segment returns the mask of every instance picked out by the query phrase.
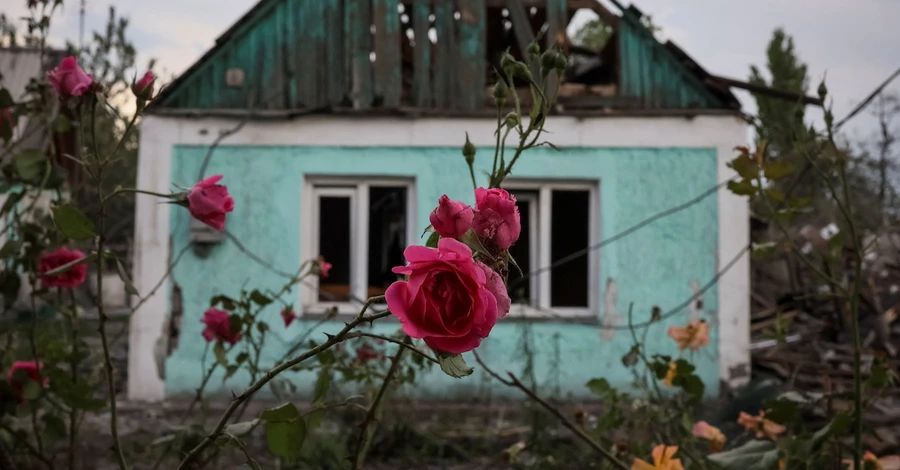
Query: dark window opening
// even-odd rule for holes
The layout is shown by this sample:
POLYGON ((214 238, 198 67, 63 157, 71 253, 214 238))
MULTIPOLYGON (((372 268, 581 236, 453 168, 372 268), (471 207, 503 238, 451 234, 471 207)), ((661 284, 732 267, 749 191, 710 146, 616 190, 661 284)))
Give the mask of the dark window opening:
MULTIPOLYGON (((583 249, 589 245, 590 218, 590 191, 553 190, 552 194, 551 211, 551 260, 554 262, 583 249)), ((585 255, 576 258, 554 268, 551 272, 551 307, 589 307, 589 256, 585 255)))
POLYGON ((510 263, 508 277, 508 293, 513 303, 530 304, 532 299, 531 280, 527 275, 532 269, 533 262, 538 261, 531 259, 532 243, 536 243, 536 234, 531 233, 531 216, 532 204, 536 199, 536 192, 512 192, 517 198, 517 205, 520 211, 521 233, 515 244, 509 248, 509 253, 518 265, 519 269, 510 263))
POLYGON ((386 289, 392 282, 397 280, 397 275, 392 272, 392 267, 404 265, 403 251, 407 243, 406 237, 407 231, 407 189, 403 187, 370 187, 368 215, 369 219, 367 274, 368 274, 368 297, 383 295, 386 289))
POLYGON ((351 263, 350 259, 351 245, 351 201, 349 197, 343 196, 321 196, 319 200, 319 255, 324 257, 332 266, 329 276, 319 278, 319 300, 329 302, 341 302, 350 300, 350 274, 351 263))

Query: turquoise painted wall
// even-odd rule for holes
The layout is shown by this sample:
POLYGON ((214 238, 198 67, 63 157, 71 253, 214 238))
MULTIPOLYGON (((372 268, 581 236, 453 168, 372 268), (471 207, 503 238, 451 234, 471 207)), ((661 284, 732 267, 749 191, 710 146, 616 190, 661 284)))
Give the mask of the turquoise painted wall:
MULTIPOLYGON (((282 271, 295 272, 300 264, 300 196, 305 174, 332 175, 360 174, 414 177, 418 199, 416 227, 424 228, 440 194, 474 203, 468 171, 458 148, 385 148, 241 146, 219 146, 205 174, 221 174, 237 204, 226 226, 247 248, 282 271)), ((540 148, 528 151, 517 164, 514 177, 597 179, 600 190, 599 232, 603 240, 658 212, 696 196, 716 184, 716 153, 714 148, 566 148, 561 152, 540 148)), ((715 274, 718 233, 716 197, 712 196, 684 211, 658 221, 602 249, 596 289, 602 292, 610 276, 618 282, 618 312, 624 316, 633 301, 634 322, 647 321, 653 305, 668 311, 691 297, 690 281, 706 284, 715 274)), ((584 385, 590 378, 603 376, 618 387, 628 387, 633 376, 620 362, 632 343, 628 331, 618 331, 611 340, 603 339, 597 326, 554 321, 526 322, 508 318, 501 320, 479 350, 485 360, 499 370, 521 371, 525 360, 517 346, 524 330, 529 328, 534 347, 534 369, 539 385, 578 396, 588 395, 584 385), (558 348, 560 368, 551 367, 558 348)), ((179 345, 166 362, 166 389, 168 396, 190 393, 198 386, 202 375, 199 360, 204 348, 200 318, 213 294, 237 295, 241 287, 274 289, 284 284, 284 279, 251 261, 228 239, 203 259, 188 251, 173 271, 172 278, 182 289, 184 314, 179 345)), ((465 379, 451 379, 436 368, 429 374, 419 377, 417 392, 431 399, 454 396, 517 395, 515 391, 492 382, 480 371, 465 379)), ((692 356, 710 395, 718 392, 717 290, 712 288, 705 296, 704 315, 712 325, 711 345, 692 356)), ((172 183, 186 187, 194 183, 207 148, 180 145, 173 150, 172 183)), ((284 331, 276 304, 263 311, 276 335, 266 346, 270 359, 280 357, 289 343, 312 326, 313 321, 297 321, 284 331)), ((651 327, 646 340, 650 351, 678 355, 673 342, 665 335, 669 325, 686 323, 688 310, 651 327)), ((171 218, 172 251, 178 253, 189 241, 189 212, 173 207, 171 218)), ((221 376, 210 381, 212 386, 221 385, 223 391, 243 389, 249 377, 238 374, 222 384, 221 376)), ((315 377, 310 373, 300 373, 294 378, 300 390, 311 390, 315 377)), ((326 323, 310 337, 323 340, 323 332, 338 332, 342 323, 326 323)), ((378 332, 390 334, 400 326, 396 321, 383 321, 373 328, 378 332)), ((486 168, 491 149, 480 149, 476 175, 486 168)), ((597 318, 604 314, 602 295, 597 318)), ((294 292, 288 301, 297 302, 299 294, 294 292)))

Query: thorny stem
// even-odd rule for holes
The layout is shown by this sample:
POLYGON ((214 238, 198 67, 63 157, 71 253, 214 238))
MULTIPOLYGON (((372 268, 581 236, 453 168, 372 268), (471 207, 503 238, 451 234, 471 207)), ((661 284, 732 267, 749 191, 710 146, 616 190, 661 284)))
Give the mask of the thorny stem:
POLYGON ((360 337, 369 337, 375 339, 379 339, 388 342, 396 344, 413 352, 421 356, 431 362, 436 364, 440 364, 438 360, 426 353, 418 349, 407 341, 401 341, 394 338, 376 334, 361 332, 360 337))
MULTIPOLYGON (((374 434, 374 429, 369 430, 377 418, 376 416, 380 410, 381 403, 400 365, 402 357, 407 348, 401 346, 393 357, 391 365, 378 391, 371 404, 360 428, 354 460, 353 470, 362 470, 364 465, 365 459, 374 434)), ((404 342, 409 346, 410 340, 408 336, 404 342)))
POLYGON ((184 470, 222 433, 230 418, 241 404, 252 396, 280 373, 285 371, 355 335, 351 335, 351 330, 362 323, 372 322, 378 319, 390 315, 390 311, 382 311, 366 317, 365 313, 372 304, 383 301, 384 297, 380 296, 371 298, 365 303, 358 316, 350 322, 337 334, 328 337, 327 341, 309 350, 296 358, 278 365, 269 371, 238 396, 234 398, 212 432, 187 454, 177 469, 184 470))
MULTIPOLYGON (((96 302, 99 321, 99 330, 103 352, 110 405, 110 430, 113 441, 113 447, 120 469, 125 470, 129 468, 122 449, 118 433, 117 408, 114 378, 114 370, 111 360, 109 344, 105 326, 108 319, 105 310, 103 298, 103 271, 105 238, 104 234, 106 214, 106 201, 103 194, 102 183, 104 162, 100 161, 97 144, 96 133, 96 116, 93 120, 93 143, 95 156, 98 160, 96 173, 98 178, 97 195, 100 206, 98 221, 98 229, 96 241, 97 259, 97 266, 96 281, 97 287, 96 302)), ((125 133, 127 135, 137 116, 136 114, 125 133)), ((94 103, 92 112, 96 110, 96 103, 94 103)), ((115 155, 115 151, 110 155, 115 155)))
MULTIPOLYGON (((71 308, 70 323, 72 347, 70 362, 73 386, 78 382, 78 357, 79 353, 78 346, 78 332, 77 303, 73 292, 70 289, 71 308)), ((76 407, 72 406, 69 413, 70 423, 69 438, 68 461, 69 470, 75 470, 75 463, 78 425, 78 412, 76 407)), ((57 288, 58 298, 62 301, 62 288, 57 288)))
MULTIPOLYGON (((40 359, 38 353, 36 342, 37 320, 38 313, 35 299, 36 281, 32 273, 32 290, 30 295, 30 299, 32 319, 29 333, 29 337, 32 355, 35 363, 40 364, 40 359)), ((32 424, 38 451, 43 455, 43 444, 37 421, 37 408, 31 404, 30 408, 31 412, 32 424)), ((43 379, 41 369, 39 366, 37 370, 39 384, 43 384, 43 379)))
POLYGON ((478 364, 490 375, 505 385, 519 389, 553 415, 567 428, 601 455, 615 467, 621 470, 629 470, 628 466, 619 460, 608 450, 599 444, 565 416, 555 407, 541 398, 533 391, 525 385, 514 375, 510 372, 507 372, 509 379, 505 379, 500 376, 485 364, 474 349, 473 353, 478 364))
POLYGON ((854 283, 850 299, 850 314, 852 319, 854 347, 854 407, 856 414, 854 433, 854 468, 862 468, 862 438, 863 416, 862 389, 861 364, 861 341, 859 315, 859 303, 862 275, 862 267, 863 255, 858 233, 852 213, 849 184, 844 164, 839 165, 844 197, 847 208, 846 217, 854 247, 855 262, 854 283))
POLYGON ((108 200, 116 196, 121 194, 132 193, 137 193, 160 197, 163 198, 168 199, 172 198, 173 194, 167 194, 133 188, 118 188, 104 198, 104 200, 108 200))

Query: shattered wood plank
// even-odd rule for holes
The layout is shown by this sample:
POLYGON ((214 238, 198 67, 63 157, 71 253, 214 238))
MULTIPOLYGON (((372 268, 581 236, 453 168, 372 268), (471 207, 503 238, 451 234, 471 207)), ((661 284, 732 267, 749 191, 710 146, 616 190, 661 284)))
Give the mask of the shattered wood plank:
POLYGON ((434 87, 434 102, 436 108, 445 109, 451 107, 453 92, 450 91, 456 89, 456 74, 452 73, 456 56, 455 52, 456 48, 455 26, 453 6, 451 2, 444 1, 436 3, 434 8, 435 24, 437 39, 435 51, 434 87))
POLYGON ((401 91, 400 30, 400 20, 396 1, 388 0, 373 0, 373 20, 375 27, 375 94, 381 97, 383 106, 389 108, 398 108, 400 104, 401 91))
POLYGON ((344 1, 327 1, 326 8, 327 45, 325 50, 327 54, 327 85, 328 94, 327 104, 331 106, 340 105, 344 98, 345 90, 345 77, 344 68, 345 60, 344 37, 344 1))
POLYGON ((430 0, 415 0, 412 14, 413 18, 415 46, 414 54, 413 101, 414 105, 420 107, 428 107, 431 103, 431 42, 428 36, 430 25, 430 0))
POLYGON ((458 90, 459 95, 458 99, 463 110, 473 110, 481 104, 481 91, 484 87, 485 77, 486 18, 486 11, 484 0, 459 0, 458 4, 460 16, 459 27, 459 56, 458 69, 460 86, 458 90))
POLYGON ((507 9, 509 13, 509 17, 512 23, 512 28, 516 38, 522 57, 527 57, 527 47, 534 39, 534 33, 532 29, 530 18, 523 3, 523 0, 507 0, 507 9))
POLYGON ((345 37, 349 44, 351 67, 351 94, 354 110, 367 109, 371 106, 373 93, 372 86, 372 67, 370 59, 371 45, 371 34, 370 30, 371 20, 370 12, 371 0, 346 0, 348 6, 345 24, 345 37))

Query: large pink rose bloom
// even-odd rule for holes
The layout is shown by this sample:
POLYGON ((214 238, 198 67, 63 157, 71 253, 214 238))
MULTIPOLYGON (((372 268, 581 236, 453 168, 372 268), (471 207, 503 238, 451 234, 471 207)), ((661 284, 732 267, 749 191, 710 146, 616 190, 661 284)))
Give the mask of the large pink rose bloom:
POLYGON ((61 98, 64 99, 75 96, 81 96, 89 89, 93 82, 92 76, 88 74, 79 66, 74 56, 64 58, 61 64, 47 73, 47 77, 50 84, 61 98))
POLYGON ((234 200, 229 194, 226 186, 217 184, 223 177, 222 175, 214 175, 197 183, 187 194, 188 208, 192 216, 204 223, 220 231, 224 230, 226 214, 234 210, 234 200))
POLYGON ((515 198, 506 191, 499 188, 486 189, 482 188, 475 189, 476 204, 473 225, 474 231, 485 241, 488 246, 494 246, 502 250, 506 250, 515 243, 519 236, 521 230, 520 215, 515 198))
POLYGON ((459 241, 449 238, 441 238, 436 249, 419 246, 410 246, 403 252, 409 265, 392 268, 394 273, 409 275, 408 281, 396 281, 386 290, 386 300, 391 313, 400 320, 404 332, 411 337, 423 339, 428 346, 439 351, 458 354, 469 351, 479 346, 481 339, 488 336, 498 317, 497 299, 488 288, 485 273, 473 260, 471 249, 459 241))
POLYGON ((54 269, 85 257, 85 254, 79 250, 73 250, 63 246, 53 251, 42 253, 38 262, 38 269, 41 274, 41 283, 43 287, 56 287, 69 289, 79 286, 86 280, 88 266, 84 263, 75 265, 66 271, 55 275, 47 275, 46 273, 54 269))

